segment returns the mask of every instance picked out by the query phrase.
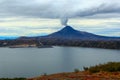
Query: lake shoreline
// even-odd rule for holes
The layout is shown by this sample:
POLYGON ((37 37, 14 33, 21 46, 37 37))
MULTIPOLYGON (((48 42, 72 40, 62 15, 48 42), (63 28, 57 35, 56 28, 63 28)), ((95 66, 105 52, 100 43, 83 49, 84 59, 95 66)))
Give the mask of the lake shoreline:
POLYGON ((83 69, 85 70, 81 71, 78 69, 74 69, 74 72, 64 72, 52 74, 43 73, 42 75, 36 77, 26 78, 21 78, 23 77, 19 78, 0 78, 0 80, 77 80, 75 79, 80 80, 120 80, 120 62, 110 62, 102 64, 101 64, 89 67, 84 67, 83 69))
POLYGON ((91 73, 87 71, 81 71, 77 72, 73 71, 75 72, 64 72, 60 73, 50 74, 49 75, 45 73, 42 75, 36 77, 28 78, 0 78, 0 80, 77 80, 75 79, 80 80, 104 80, 102 79, 107 80, 120 80, 120 72, 105 72, 91 73))
POLYGON ((45 74, 37 77, 31 78, 27 78, 27 80, 67 80, 65 79, 70 80, 77 80, 75 79, 80 80, 78 79, 83 80, 101 80, 102 79, 109 80, 113 79, 111 80, 120 80, 120 72, 102 72, 94 73, 90 73, 86 71, 82 71, 78 72, 67 72, 52 74, 49 75, 45 74))
POLYGON ((85 66, 83 71, 79 71, 79 69, 74 69, 74 72, 68 72, 53 74, 47 75, 47 73, 45 73, 42 75, 38 77, 32 78, 27 79, 30 80, 77 80, 75 79, 80 80, 120 80, 120 62, 108 62, 108 63, 96 65, 97 66, 86 67, 85 66))

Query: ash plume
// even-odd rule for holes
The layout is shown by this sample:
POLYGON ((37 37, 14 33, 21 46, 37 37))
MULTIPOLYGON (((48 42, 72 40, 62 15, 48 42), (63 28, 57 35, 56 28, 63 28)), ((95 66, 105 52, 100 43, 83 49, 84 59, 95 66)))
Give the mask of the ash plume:
POLYGON ((67 26, 68 18, 64 17, 65 18, 61 18, 61 23, 62 25, 67 26))

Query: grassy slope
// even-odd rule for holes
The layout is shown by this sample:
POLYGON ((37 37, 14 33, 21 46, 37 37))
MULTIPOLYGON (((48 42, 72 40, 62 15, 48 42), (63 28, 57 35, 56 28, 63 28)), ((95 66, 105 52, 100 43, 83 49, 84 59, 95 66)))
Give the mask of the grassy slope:
POLYGON ((84 72, 79 72, 75 73, 77 72, 62 73, 55 74, 49 75, 43 75, 35 78, 27 79, 30 80, 120 80, 120 72, 102 72, 94 73, 90 73, 86 71, 84 72))
POLYGON ((49 75, 45 74, 35 78, 31 78, 27 80, 120 80, 120 62, 108 62, 110 63, 95 65, 97 66, 85 67, 84 66, 84 71, 80 71, 76 69, 75 70, 74 72, 65 73, 61 73, 49 75))

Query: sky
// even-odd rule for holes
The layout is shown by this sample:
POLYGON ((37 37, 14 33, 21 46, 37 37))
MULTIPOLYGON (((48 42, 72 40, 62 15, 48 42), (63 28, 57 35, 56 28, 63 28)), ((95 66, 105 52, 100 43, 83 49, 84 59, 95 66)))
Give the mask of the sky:
POLYGON ((76 29, 81 31, 85 31, 99 35, 108 36, 115 36, 120 37, 120 0, 0 0, 0 36, 37 36, 46 35, 57 31, 63 28, 66 25, 67 19, 68 21, 67 25, 69 25, 76 29))

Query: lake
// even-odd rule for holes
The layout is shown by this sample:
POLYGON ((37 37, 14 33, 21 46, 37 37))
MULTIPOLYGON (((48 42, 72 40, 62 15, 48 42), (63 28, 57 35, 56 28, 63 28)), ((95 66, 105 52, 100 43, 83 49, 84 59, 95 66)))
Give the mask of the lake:
POLYGON ((116 61, 119 62, 120 60, 120 50, 105 49, 91 48, 73 47, 61 47, 55 46, 52 48, 0 48, 0 78, 5 77, 13 78, 14 77, 31 77, 38 76, 45 73, 49 74, 63 72, 69 72, 74 71, 75 68, 82 70, 84 66, 92 66, 100 63, 104 63, 112 61, 116 61))

